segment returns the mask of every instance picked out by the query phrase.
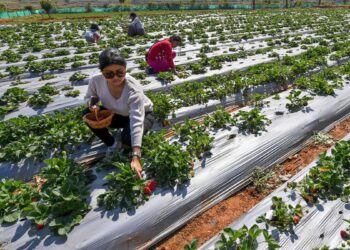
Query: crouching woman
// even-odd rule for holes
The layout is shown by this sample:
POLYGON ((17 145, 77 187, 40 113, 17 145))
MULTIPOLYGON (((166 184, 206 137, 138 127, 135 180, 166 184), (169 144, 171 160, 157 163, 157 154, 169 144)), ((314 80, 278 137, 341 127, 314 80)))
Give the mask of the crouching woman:
MULTIPOLYGON (((140 161, 141 155, 141 150, 143 134, 147 132, 153 125, 154 121, 153 108, 153 104, 143 92, 141 84, 127 73, 127 65, 125 60, 116 49, 106 49, 99 55, 99 67, 101 74, 94 76, 90 79, 87 92, 85 97, 88 101, 90 98, 100 100, 103 106, 96 105, 96 101, 90 101, 89 107, 84 111, 84 115, 92 111, 98 110, 107 109, 115 113, 110 126, 112 128, 122 128, 121 139, 121 143, 132 148, 132 153, 131 166, 139 178, 141 178, 142 166, 140 161)), ((107 154, 111 154, 118 149, 117 146, 118 143, 108 130, 108 128, 97 129, 89 127, 93 133, 104 142, 107 147, 107 154)))

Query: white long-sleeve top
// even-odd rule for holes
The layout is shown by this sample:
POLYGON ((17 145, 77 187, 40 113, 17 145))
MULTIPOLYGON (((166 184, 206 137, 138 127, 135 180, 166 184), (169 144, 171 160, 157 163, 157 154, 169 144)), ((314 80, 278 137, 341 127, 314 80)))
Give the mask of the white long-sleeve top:
POLYGON ((141 147, 142 142, 144 118, 145 118, 145 112, 153 111, 153 104, 147 96, 143 92, 142 85, 134 78, 127 73, 125 80, 125 85, 122 92, 121 96, 117 99, 112 96, 108 88, 107 81, 102 74, 94 76, 90 79, 87 92, 84 99, 89 100, 93 96, 97 96, 100 100, 105 108, 123 116, 129 116, 130 121, 131 141, 132 147, 141 147))

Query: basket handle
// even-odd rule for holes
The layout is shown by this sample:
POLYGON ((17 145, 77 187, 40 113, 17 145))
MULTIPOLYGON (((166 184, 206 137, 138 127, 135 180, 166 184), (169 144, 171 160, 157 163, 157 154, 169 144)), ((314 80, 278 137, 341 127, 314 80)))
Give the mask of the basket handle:
POLYGON ((96 109, 98 108, 94 109, 94 113, 95 115, 96 121, 99 121, 98 114, 98 109, 96 109))

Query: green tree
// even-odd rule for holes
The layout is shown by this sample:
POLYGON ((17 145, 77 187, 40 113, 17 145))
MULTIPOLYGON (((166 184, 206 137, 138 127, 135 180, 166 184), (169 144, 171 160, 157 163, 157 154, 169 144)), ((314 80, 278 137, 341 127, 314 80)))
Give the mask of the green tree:
POLYGON ((40 0, 40 5, 43 10, 48 14, 49 18, 51 18, 50 13, 51 9, 53 8, 53 4, 51 0, 40 0))
POLYGON ((85 7, 87 12, 92 12, 92 6, 91 2, 89 2, 85 5, 87 6, 85 7))
POLYGON ((6 11, 7 9, 6 5, 4 4, 0 4, 0 11, 6 11))
POLYGON ((23 8, 26 10, 33 11, 33 6, 29 5, 28 5, 23 8))

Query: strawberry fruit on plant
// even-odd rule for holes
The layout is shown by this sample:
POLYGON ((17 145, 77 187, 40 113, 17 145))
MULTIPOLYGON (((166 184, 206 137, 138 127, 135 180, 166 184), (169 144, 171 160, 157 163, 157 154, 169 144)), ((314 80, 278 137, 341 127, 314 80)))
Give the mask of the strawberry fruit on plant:
POLYGON ((126 211, 139 206, 149 199, 148 197, 152 192, 151 188, 155 188, 155 183, 151 182, 147 183, 146 181, 138 179, 135 173, 131 168, 130 164, 122 163, 112 163, 112 166, 116 168, 116 171, 108 174, 104 179, 107 180, 108 190, 104 193, 98 196, 98 206, 105 206, 109 210, 120 207, 121 211, 126 211))
POLYGON ((32 197, 37 197, 38 194, 35 188, 29 184, 11 179, 7 180, 3 179, 0 183, 0 224, 5 223, 12 223, 23 217, 23 208, 27 207, 32 201, 32 197))
POLYGON ((284 202, 283 202, 282 198, 274 196, 273 198, 272 196, 272 204, 271 208, 273 211, 272 217, 270 219, 266 218, 266 214, 263 215, 258 217, 256 221, 258 223, 265 223, 266 229, 270 225, 275 227, 281 231, 283 232, 292 230, 294 224, 298 224, 300 220, 303 216, 302 208, 300 204, 297 204, 295 207, 291 205, 284 202))
POLYGON ((350 188, 348 185, 350 177, 350 166, 349 161, 350 145, 350 141, 341 141, 336 144, 332 151, 331 157, 323 153, 320 157, 315 167, 311 168, 307 176, 298 183, 296 185, 302 196, 307 202, 314 203, 319 199, 326 200, 333 200, 339 198, 344 202, 348 202, 350 193, 350 188))
POLYGON ((79 224, 83 217, 90 209, 87 200, 89 195, 87 186, 95 177, 91 171, 87 171, 81 166, 68 159, 64 153, 63 158, 54 158, 44 161, 48 165, 40 170, 39 176, 43 183, 29 184, 18 181, 9 180, 0 182, 1 190, 5 192, 0 193, 0 223, 7 223, 14 222, 18 219, 25 218, 35 223, 37 230, 41 230, 46 224, 60 235, 67 235, 75 225, 79 224))

